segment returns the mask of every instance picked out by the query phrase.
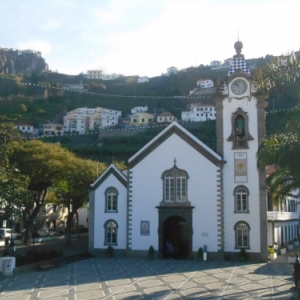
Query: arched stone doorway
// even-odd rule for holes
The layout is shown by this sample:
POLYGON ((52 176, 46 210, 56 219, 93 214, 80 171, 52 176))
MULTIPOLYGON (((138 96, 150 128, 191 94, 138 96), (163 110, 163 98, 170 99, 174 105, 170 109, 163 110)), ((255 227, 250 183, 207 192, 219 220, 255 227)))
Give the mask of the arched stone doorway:
POLYGON ((166 245, 167 241, 170 241, 176 249, 176 253, 175 258, 180 259, 193 259, 192 240, 192 235, 193 231, 192 226, 192 211, 194 207, 190 206, 158 206, 159 220, 158 228, 159 246, 159 255, 162 259, 166 257, 166 245))
POLYGON ((174 259, 188 259, 189 255, 189 230, 188 225, 184 218, 177 216, 171 216, 166 219, 163 224, 163 246, 164 244, 163 251, 163 257, 165 258, 167 257, 166 246, 167 241, 172 244, 175 250, 174 255, 174 259))

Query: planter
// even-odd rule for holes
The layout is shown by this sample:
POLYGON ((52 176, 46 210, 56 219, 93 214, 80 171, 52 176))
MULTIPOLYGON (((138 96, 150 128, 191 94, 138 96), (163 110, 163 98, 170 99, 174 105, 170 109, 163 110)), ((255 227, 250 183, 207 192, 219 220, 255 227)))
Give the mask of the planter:
POLYGON ((280 254, 283 255, 286 253, 286 248, 281 248, 280 250, 280 254))
POLYGON ((293 250, 293 246, 294 245, 290 244, 288 245, 287 246, 288 251, 289 250, 293 250))
POLYGON ((272 261, 277 259, 277 254, 275 253, 271 254, 269 254, 269 260, 272 261))
POLYGON ((294 256, 288 256, 288 263, 290 264, 294 264, 296 260, 296 257, 294 256))

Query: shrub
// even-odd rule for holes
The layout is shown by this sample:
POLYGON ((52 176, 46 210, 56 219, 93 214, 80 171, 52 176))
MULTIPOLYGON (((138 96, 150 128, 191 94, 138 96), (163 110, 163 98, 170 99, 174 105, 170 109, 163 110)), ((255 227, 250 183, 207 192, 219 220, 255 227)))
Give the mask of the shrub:
POLYGON ((148 252, 148 259, 154 259, 155 257, 155 251, 153 246, 150 246, 148 252))
POLYGON ((268 249, 268 253, 271 254, 275 254, 275 252, 274 248, 269 246, 268 249))
POLYGON ((240 259, 241 261, 245 261, 246 259, 246 249, 245 248, 241 248, 240 251, 240 259))
POLYGON ((201 246, 198 250, 197 255, 198 260, 203 260, 203 249, 201 246))
POLYGON ((112 246, 108 246, 108 248, 106 250, 106 256, 107 258, 111 258, 114 257, 114 248, 112 246))
POLYGON ((57 250, 50 248, 48 249, 31 249, 24 255, 16 255, 16 264, 17 266, 35 263, 40 262, 44 260, 53 259, 57 258, 62 257, 62 250, 57 250))

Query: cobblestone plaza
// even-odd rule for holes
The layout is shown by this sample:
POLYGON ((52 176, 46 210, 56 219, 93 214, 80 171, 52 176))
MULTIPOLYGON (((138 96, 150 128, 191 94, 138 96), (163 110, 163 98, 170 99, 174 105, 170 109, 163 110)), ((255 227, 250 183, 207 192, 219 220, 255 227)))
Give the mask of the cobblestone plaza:
POLYGON ((234 262, 214 262, 210 261, 202 262, 194 260, 154 260, 123 258, 106 259, 102 258, 93 258, 69 264, 59 268, 55 268, 48 271, 35 271, 12 275, 8 277, 0 276, 0 298, 19 300, 46 299, 64 300, 69 299, 81 300, 86 299, 169 299, 260 299, 298 299, 298 292, 293 287, 293 265, 284 263, 250 264, 234 262))

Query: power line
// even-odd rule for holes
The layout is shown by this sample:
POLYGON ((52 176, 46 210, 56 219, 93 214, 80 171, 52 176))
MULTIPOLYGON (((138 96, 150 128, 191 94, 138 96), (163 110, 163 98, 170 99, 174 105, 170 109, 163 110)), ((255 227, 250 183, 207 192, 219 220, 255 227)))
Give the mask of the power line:
POLYGON ((112 94, 98 93, 85 91, 79 90, 72 90, 66 89, 59 87, 46 86, 37 84, 27 83, 21 83, 21 85, 26 86, 32 86, 44 88, 49 88, 57 90, 61 90, 71 92, 81 93, 99 96, 111 97, 124 98, 129 98, 136 99, 140 98, 153 99, 172 99, 176 98, 181 99, 208 99, 211 97, 205 96, 177 96, 152 96, 148 95, 144 96, 130 95, 112 94))

